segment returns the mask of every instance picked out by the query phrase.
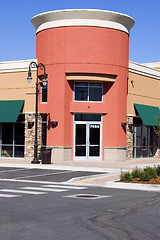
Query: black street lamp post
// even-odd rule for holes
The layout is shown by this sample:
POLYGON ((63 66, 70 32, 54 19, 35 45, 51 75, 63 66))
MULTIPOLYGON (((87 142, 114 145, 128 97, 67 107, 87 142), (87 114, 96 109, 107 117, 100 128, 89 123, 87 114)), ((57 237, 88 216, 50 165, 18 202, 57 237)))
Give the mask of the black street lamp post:
POLYGON ((29 68, 28 75, 27 79, 29 83, 32 81, 31 71, 31 67, 36 68, 37 68, 37 72, 36 85, 36 101, 35 118, 35 132, 34 149, 34 157, 33 161, 30 162, 34 164, 38 164, 41 162, 39 161, 38 160, 38 144, 37 135, 38 135, 37 133, 38 129, 37 125, 38 127, 38 97, 39 91, 38 87, 39 83, 38 80, 39 78, 38 74, 38 70, 39 68, 44 71, 43 75, 42 80, 40 79, 41 82, 40 82, 44 87, 47 83, 46 77, 47 78, 45 67, 44 64, 41 63, 37 64, 37 63, 33 61, 29 64, 29 68))

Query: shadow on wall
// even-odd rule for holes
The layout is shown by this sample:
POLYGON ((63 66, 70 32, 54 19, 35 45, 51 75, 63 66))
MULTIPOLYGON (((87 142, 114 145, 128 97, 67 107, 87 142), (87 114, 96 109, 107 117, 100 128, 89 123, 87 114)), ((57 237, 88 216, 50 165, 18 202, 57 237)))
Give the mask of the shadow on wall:
POLYGON ((66 78, 69 80, 67 81, 73 93, 74 89, 74 82, 96 82, 103 83, 103 95, 105 95, 111 88, 114 85, 116 77, 118 76, 114 75, 94 74, 89 73, 85 74, 81 73, 69 73, 71 74, 66 74, 66 78), (103 79, 107 78, 109 80, 107 81, 101 81, 99 80, 103 78, 103 79), (68 75, 69 77, 69 78, 67 77, 68 75))
POLYGON ((48 113, 48 118, 47 125, 47 129, 50 130, 52 128, 54 128, 58 126, 58 121, 52 121, 50 117, 50 113, 48 113))

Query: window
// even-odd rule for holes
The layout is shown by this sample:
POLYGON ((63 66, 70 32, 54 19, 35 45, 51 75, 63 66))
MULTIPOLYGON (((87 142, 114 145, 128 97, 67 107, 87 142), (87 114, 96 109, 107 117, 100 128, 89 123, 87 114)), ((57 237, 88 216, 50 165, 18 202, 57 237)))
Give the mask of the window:
POLYGON ((41 86, 41 101, 42 103, 46 103, 47 101, 47 87, 48 89, 47 85, 49 84, 44 85, 46 86, 41 86))
POLYGON ((74 87, 74 100, 77 101, 96 101, 101 102, 102 100, 103 91, 102 87, 102 83, 93 83, 79 82, 75 82, 74 87))
POLYGON ((152 126, 147 126, 143 125, 141 119, 139 118, 135 118, 134 119, 133 137, 134 138, 133 155, 134 158, 138 158, 153 157, 155 153, 154 141, 155 137, 154 134, 154 130, 152 126))
POLYGON ((19 115, 17 122, 13 123, 0 123, 0 157, 24 157, 24 147, 25 133, 24 135, 25 129, 25 124, 24 120, 25 118, 24 113, 23 115, 19 115))
POLYGON ((75 121, 101 121, 101 114, 88 114, 76 113, 75 116, 75 121))

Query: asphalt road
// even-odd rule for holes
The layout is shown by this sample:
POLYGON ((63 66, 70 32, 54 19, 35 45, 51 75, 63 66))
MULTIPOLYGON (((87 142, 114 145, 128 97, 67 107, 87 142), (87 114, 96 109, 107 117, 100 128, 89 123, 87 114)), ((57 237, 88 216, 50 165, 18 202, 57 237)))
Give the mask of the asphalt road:
MULTIPOLYGON (((38 177, 33 179, 21 179, 18 171, 14 178, 2 179, 1 173, 8 170, 0 168, 0 239, 5 240, 15 240, 19 239, 28 240, 49 240, 53 239, 58 240, 117 240, 121 239, 126 240, 130 239, 133 240, 156 240, 160 239, 160 194, 155 192, 133 191, 93 187, 79 186, 61 183, 64 181, 50 182, 38 180, 38 177)), ((16 169, 9 169, 11 173, 16 173, 16 169)), ((45 174, 50 173, 50 170, 45 170, 45 174)), ((26 173, 30 175, 31 171, 26 173)))
POLYGON ((4 167, 0 167, 0 179, 15 179, 20 180, 25 179, 37 181, 48 181, 63 182, 68 181, 73 178, 83 177, 88 176, 100 174, 104 174, 104 172, 100 173, 101 172, 92 172, 82 171, 64 170, 56 170, 36 169, 18 168, 12 168, 4 167))

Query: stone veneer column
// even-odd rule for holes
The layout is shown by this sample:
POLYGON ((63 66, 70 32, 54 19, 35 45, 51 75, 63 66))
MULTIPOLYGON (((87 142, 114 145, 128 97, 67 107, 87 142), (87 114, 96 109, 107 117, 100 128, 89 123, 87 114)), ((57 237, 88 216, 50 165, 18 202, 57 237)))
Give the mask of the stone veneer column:
MULTIPOLYGON (((29 113, 27 114, 25 114, 25 145, 24 158, 29 158, 33 159, 34 155, 34 147, 35 131, 35 114, 29 113), (30 127, 28 123, 32 124, 30 125, 30 127)), ((40 154, 41 142, 41 117, 39 114, 38 119, 38 137, 37 135, 38 141, 38 158, 40 154)))
POLYGON ((153 157, 157 158, 160 158, 160 136, 159 135, 155 133, 156 137, 155 135, 154 149, 155 147, 155 156, 153 157))
POLYGON ((127 116, 127 129, 126 127, 127 135, 127 149, 126 158, 129 159, 133 158, 133 117, 131 116, 127 116), (131 123, 131 127, 130 125, 131 123))

